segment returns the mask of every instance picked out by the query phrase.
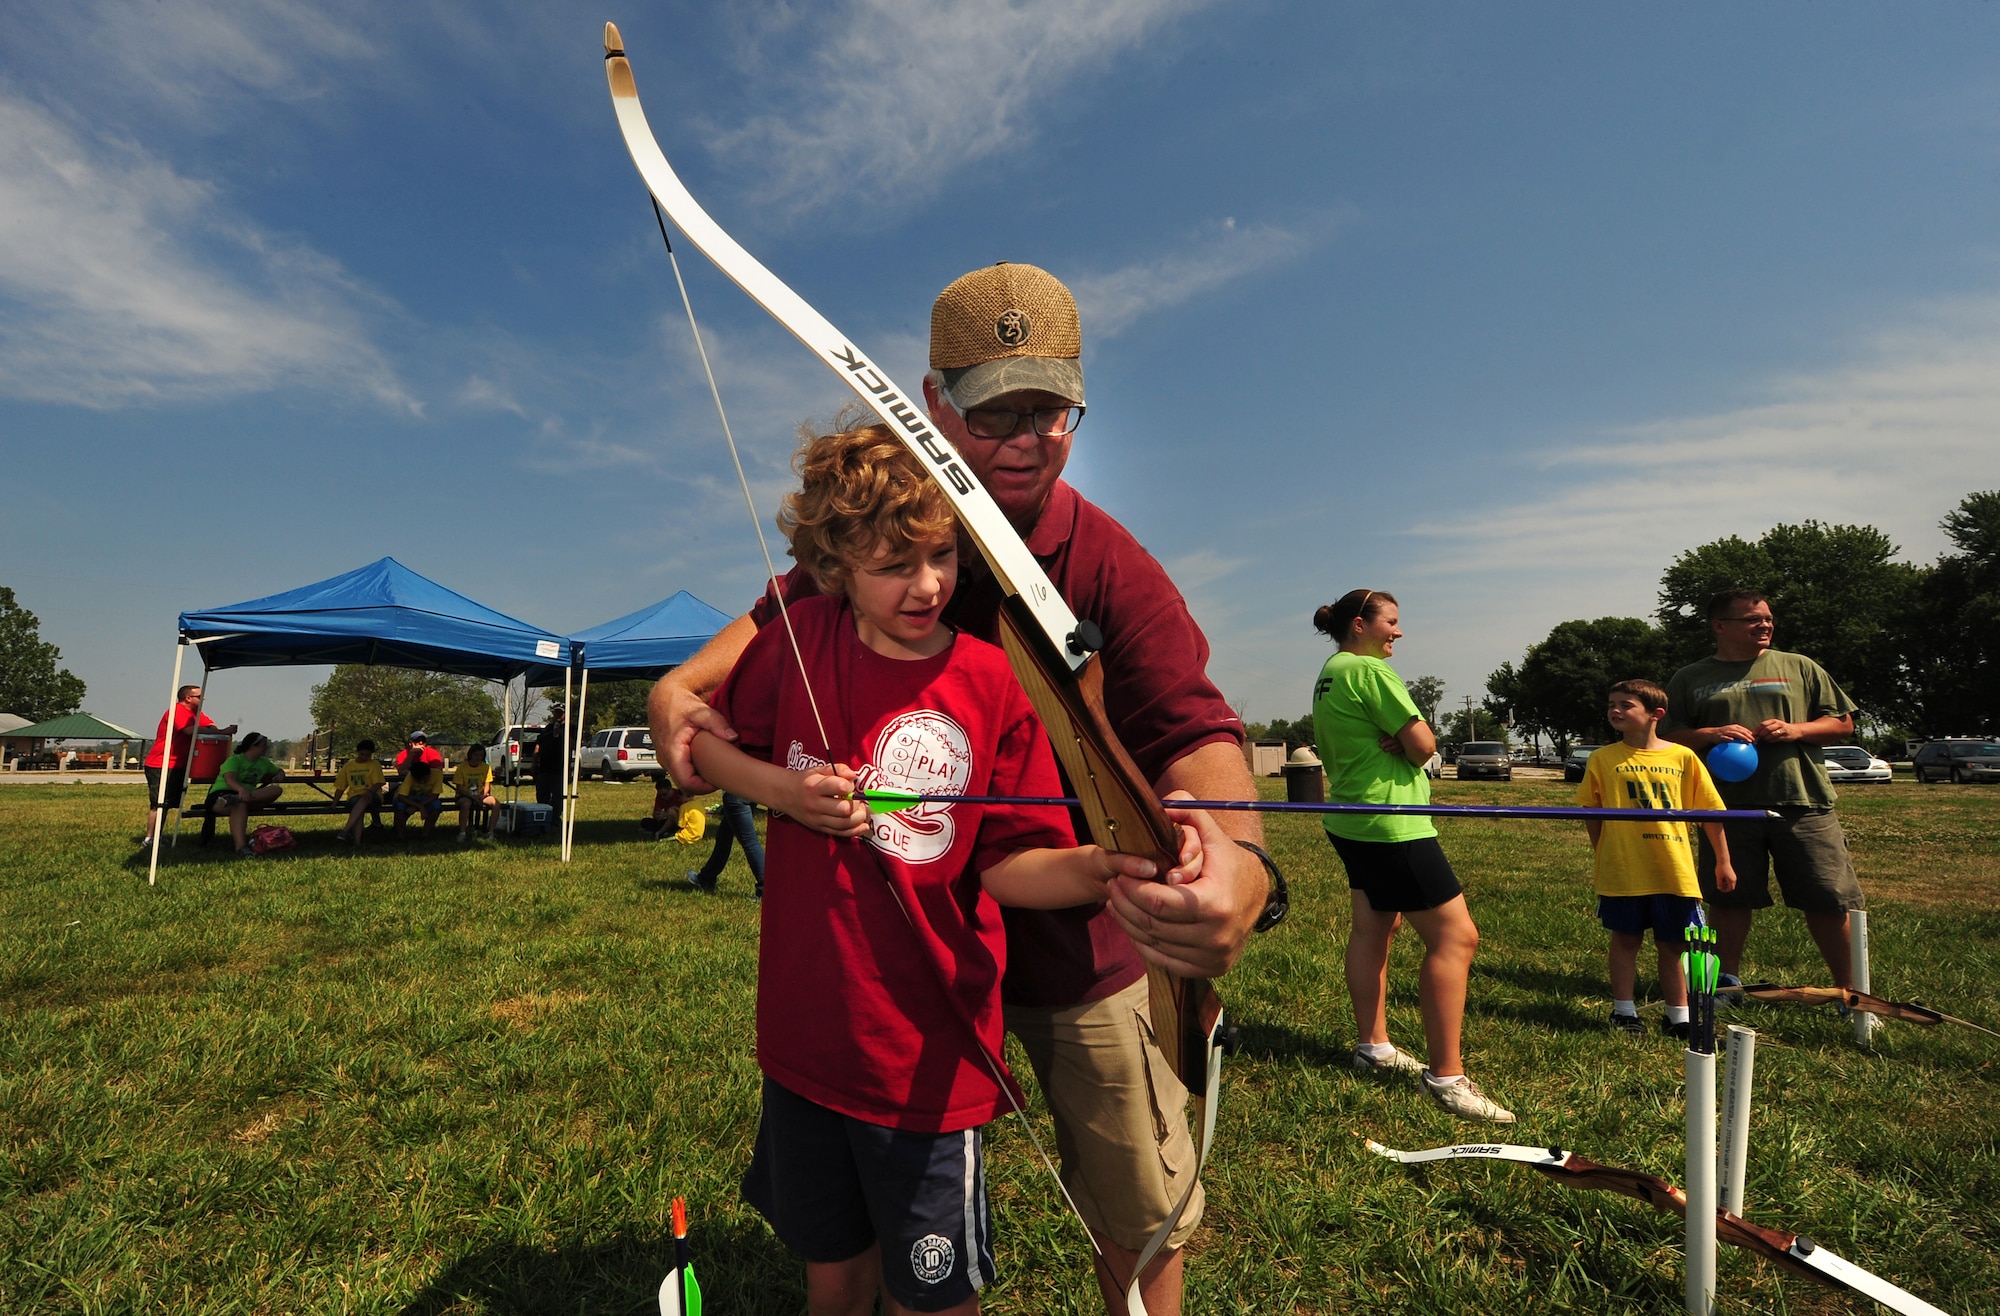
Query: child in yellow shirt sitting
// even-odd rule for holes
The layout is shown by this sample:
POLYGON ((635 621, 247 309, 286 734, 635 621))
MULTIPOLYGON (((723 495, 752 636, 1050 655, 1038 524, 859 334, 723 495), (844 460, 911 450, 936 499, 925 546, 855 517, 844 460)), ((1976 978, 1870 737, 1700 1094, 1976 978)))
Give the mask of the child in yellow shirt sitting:
POLYGON ((469 748, 465 758, 453 773, 452 780, 459 817, 458 842, 467 842, 472 810, 480 807, 487 808, 489 819, 485 833, 486 840, 495 839, 499 818, 497 801, 491 791, 492 771, 486 760, 486 751, 483 746, 475 745, 469 748))
POLYGON ((340 767, 336 774, 335 799, 351 798, 353 802, 346 823, 337 835, 342 839, 358 845, 362 836, 362 820, 365 813, 374 815, 373 827, 378 827, 385 780, 383 771, 375 755, 375 743, 368 738, 357 742, 354 757, 340 767))

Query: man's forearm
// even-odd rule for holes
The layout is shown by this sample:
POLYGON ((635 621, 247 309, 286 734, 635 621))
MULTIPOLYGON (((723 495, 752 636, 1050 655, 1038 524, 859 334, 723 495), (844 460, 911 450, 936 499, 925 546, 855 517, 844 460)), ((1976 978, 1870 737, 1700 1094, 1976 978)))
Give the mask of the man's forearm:
POLYGON ((1855 729, 1851 715, 1830 715, 1797 725, 1800 740, 1820 745, 1837 743, 1852 738, 1855 729))
MULTIPOLYGON (((1170 764, 1154 785, 1162 796, 1174 790, 1186 790, 1195 799, 1256 800, 1259 794, 1239 746, 1234 741, 1220 741, 1204 745, 1170 764)), ((1262 844, 1264 834, 1260 815, 1249 812, 1216 813, 1215 820, 1220 829, 1232 838, 1262 844)))

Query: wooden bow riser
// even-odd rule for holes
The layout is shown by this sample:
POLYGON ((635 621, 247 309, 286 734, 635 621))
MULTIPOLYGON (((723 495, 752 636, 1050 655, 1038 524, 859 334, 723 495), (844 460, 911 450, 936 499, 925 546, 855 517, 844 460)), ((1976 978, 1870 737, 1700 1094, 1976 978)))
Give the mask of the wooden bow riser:
MULTIPOLYGON (((1639 1200, 1659 1210, 1685 1218, 1687 1202, 1683 1191, 1665 1180, 1634 1170, 1603 1166, 1571 1152, 1564 1166, 1531 1166, 1551 1178, 1579 1187, 1616 1193, 1639 1200)), ((1717 1239, 1751 1252, 1789 1272, 1837 1289, 1841 1287, 1826 1275, 1797 1259, 1790 1251, 1797 1236, 1756 1225, 1719 1207, 1716 1212, 1717 1239)))
POLYGON ((1935 1025, 1944 1021, 1945 1015, 1925 1007, 1889 1001, 1875 996, 1840 987, 1797 987, 1772 984, 1747 984, 1738 989, 1744 997, 1770 1003, 1835 1004, 1856 1011, 1923 1025, 1935 1025))
MULTIPOLYGON (((1178 862, 1179 836, 1148 782, 1112 732, 1103 708, 1101 660, 1095 656, 1074 672, 1060 658, 1041 652, 1040 632, 1015 615, 1021 601, 1011 596, 1000 611, 1000 634, 1003 647, 1073 787, 1093 839, 1108 850, 1151 858, 1163 875, 1178 862)), ((1178 978, 1157 967, 1148 966, 1149 993, 1157 1041, 1172 1070, 1194 1095, 1205 1091, 1208 1041, 1222 1008, 1208 980, 1178 978), (1178 1019, 1178 1028, 1159 1028, 1156 1021, 1178 1019)))

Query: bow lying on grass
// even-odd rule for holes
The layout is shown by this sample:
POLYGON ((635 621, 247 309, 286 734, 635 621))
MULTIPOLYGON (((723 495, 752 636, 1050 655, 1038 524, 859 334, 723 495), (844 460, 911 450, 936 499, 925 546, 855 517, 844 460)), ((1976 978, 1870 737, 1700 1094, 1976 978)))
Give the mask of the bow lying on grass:
POLYGON ((1929 1026, 1944 1022, 1954 1023, 2000 1038, 2000 1033, 1962 1018, 1940 1012, 1922 1005, 1895 1002, 1849 988, 1786 986, 1771 982, 1719 988, 1720 994, 1739 994, 1746 998, 1768 1003, 1836 1004, 1853 1011, 1929 1026))
MULTIPOLYGON (((1665 1180, 1639 1170, 1603 1165, 1558 1147, 1540 1148, 1506 1144, 1470 1144, 1405 1152, 1365 1139, 1369 1151, 1406 1165, 1456 1159, 1500 1161, 1526 1165, 1569 1186, 1607 1191, 1631 1197, 1670 1214, 1684 1217, 1688 1204, 1681 1190, 1665 1180)), ((1803 1236, 1760 1226, 1718 1208, 1716 1239, 1745 1249, 1793 1273, 1837 1288, 1862 1294, 1904 1316, 1948 1316, 1942 1310, 1834 1254, 1803 1236)))
MULTIPOLYGON (((1568 806, 1404 805, 1223 800, 1162 800, 1165 808, 1226 812, 1259 812, 1329 814, 1376 814, 1454 817, 1621 820, 1649 822, 1676 821, 1764 820, 1776 815, 1767 810, 1688 810, 1626 809, 1568 806)), ((913 793, 869 789, 855 795, 878 813, 893 813, 925 803, 1077 807, 1080 801, 1073 797, 1030 797, 913 793)))

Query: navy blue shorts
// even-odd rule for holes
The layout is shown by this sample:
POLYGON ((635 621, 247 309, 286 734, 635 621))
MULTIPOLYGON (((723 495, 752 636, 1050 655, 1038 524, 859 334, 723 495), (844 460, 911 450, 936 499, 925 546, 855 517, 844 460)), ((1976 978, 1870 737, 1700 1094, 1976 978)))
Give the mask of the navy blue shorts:
POLYGON ((1649 927, 1657 944, 1685 941, 1684 932, 1702 903, 1699 898, 1668 894, 1651 894, 1635 896, 1599 896, 1598 915, 1601 924, 1609 931, 1641 936, 1649 927))
POLYGON ((765 1217, 784 1246, 807 1262, 833 1263, 853 1258, 879 1242, 882 1286, 903 1306, 914 1311, 941 1311, 965 1302, 994 1277, 980 1130, 935 1134, 898 1130, 847 1116, 801 1097, 766 1076, 763 1085, 763 1106, 751 1164, 742 1182, 743 1197, 765 1217))

